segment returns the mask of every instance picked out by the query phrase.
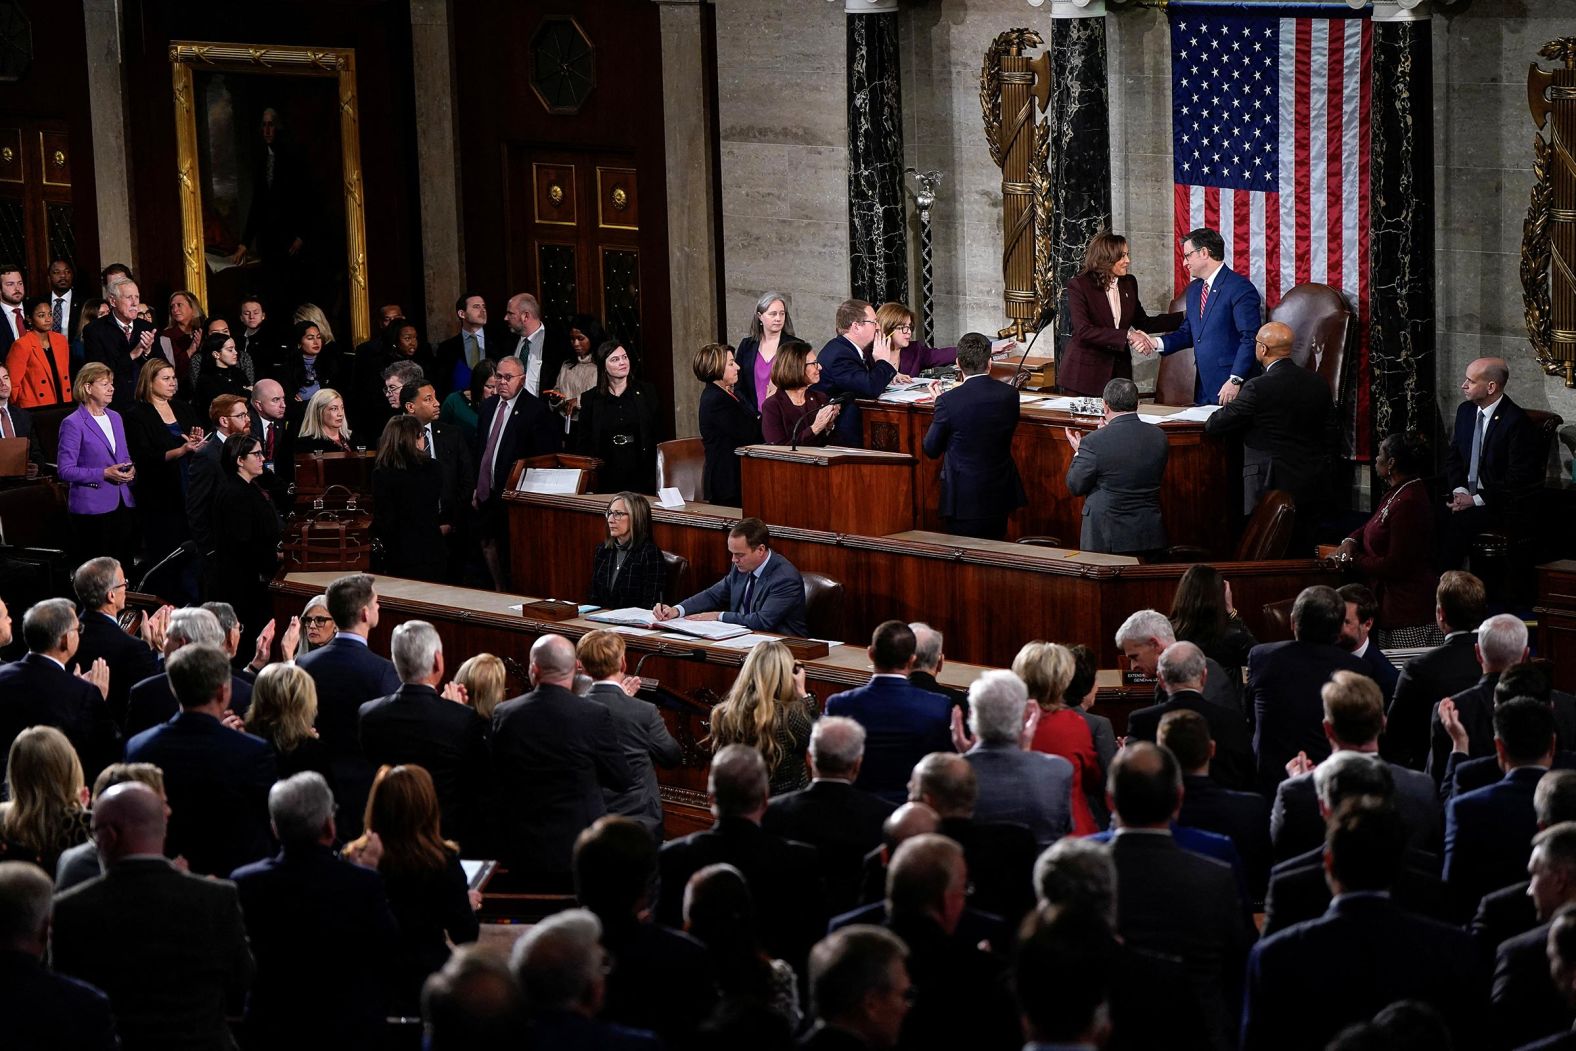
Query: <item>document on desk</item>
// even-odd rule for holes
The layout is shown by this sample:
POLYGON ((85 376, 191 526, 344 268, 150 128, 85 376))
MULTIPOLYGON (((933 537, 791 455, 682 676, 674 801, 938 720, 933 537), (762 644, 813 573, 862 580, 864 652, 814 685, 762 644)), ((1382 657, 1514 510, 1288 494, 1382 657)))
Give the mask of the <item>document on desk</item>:
POLYGON ((1173 421, 1204 422, 1223 406, 1217 405, 1199 405, 1187 408, 1171 415, 1167 418, 1173 421))
POLYGON ((932 400, 935 395, 930 381, 890 387, 879 396, 879 401, 894 404, 915 404, 932 400))
POLYGON ((521 477, 517 491, 542 494, 578 494, 582 472, 578 469, 552 469, 528 468, 521 477))
POLYGON ((717 641, 719 646, 731 649, 750 650, 759 643, 775 641, 774 637, 751 633, 741 635, 717 641))
POLYGON ((586 615, 585 619, 600 623, 639 628, 650 628, 656 623, 652 610, 636 607, 629 607, 615 610, 604 610, 586 615))
POLYGON ((670 631, 677 632, 687 635, 712 641, 721 641, 749 634, 749 629, 744 626, 720 621, 702 621, 686 617, 662 622, 662 627, 670 631))
POLYGON ((1177 417, 1173 416, 1152 415, 1139 412, 1138 417, 1144 422, 1155 425, 1159 425, 1177 417))

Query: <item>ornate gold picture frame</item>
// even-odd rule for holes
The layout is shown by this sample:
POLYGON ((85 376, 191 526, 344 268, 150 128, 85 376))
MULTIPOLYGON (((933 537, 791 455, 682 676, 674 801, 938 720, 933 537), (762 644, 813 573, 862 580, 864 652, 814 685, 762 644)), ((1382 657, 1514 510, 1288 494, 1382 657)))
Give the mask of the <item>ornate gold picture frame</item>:
POLYGON ((177 169, 182 219, 182 251, 185 286, 207 305, 211 215, 204 214, 204 158, 198 126, 200 104, 194 82, 195 74, 216 73, 333 79, 337 82, 339 138, 344 220, 344 272, 348 279, 348 302, 345 306, 355 344, 370 339, 370 306, 366 256, 366 232, 360 146, 355 54, 353 49, 261 46, 175 40, 170 46, 176 125, 177 169))

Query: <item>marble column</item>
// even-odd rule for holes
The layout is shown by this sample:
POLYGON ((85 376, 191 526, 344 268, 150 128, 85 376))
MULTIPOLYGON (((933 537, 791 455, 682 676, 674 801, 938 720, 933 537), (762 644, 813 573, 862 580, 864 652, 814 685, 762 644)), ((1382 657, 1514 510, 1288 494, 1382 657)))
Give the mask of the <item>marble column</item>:
POLYGON ((1058 332, 1070 332, 1065 290, 1069 281, 1081 271, 1084 252, 1093 235, 1110 228, 1112 214, 1109 95, 1107 69, 1107 47, 1104 0, 1054 0, 1051 6, 1052 21, 1048 44, 1051 58, 1052 82, 1047 120, 1050 142, 1049 158, 1053 206, 1050 222, 1053 265, 1058 298, 1058 332))
POLYGON ((130 170, 121 43, 121 0, 83 0, 93 150, 92 169, 94 173, 100 266, 116 261, 138 268, 135 250, 135 227, 131 205, 130 170))
MULTIPOLYGON (((457 149, 453 49, 450 22, 450 0, 411 0, 412 70, 416 108, 416 137, 423 273, 423 304, 428 326, 427 339, 435 345, 453 334, 453 300, 456 286, 467 287, 463 233, 458 204, 460 157, 457 149)), ((376 312, 387 297, 379 298, 374 288, 371 309, 376 312)))
POLYGON ((899 34, 895 0, 847 0, 847 88, 849 143, 850 294, 877 304, 888 300, 907 301, 909 297, 907 225, 902 181, 903 165, 902 113, 899 71, 899 34))
POLYGON ((1371 113, 1369 336, 1373 449, 1357 450, 1359 457, 1371 456, 1384 436, 1401 431, 1420 431, 1431 438, 1438 433, 1438 411, 1435 401, 1435 289, 1432 29, 1428 3, 1376 0, 1373 17, 1373 77, 1371 113))

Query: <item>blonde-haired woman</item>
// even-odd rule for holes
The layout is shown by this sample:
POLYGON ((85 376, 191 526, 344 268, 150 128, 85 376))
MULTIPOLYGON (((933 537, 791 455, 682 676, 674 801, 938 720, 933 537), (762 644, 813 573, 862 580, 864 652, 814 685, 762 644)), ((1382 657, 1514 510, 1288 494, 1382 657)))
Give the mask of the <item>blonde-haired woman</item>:
POLYGON ((253 684, 252 699, 245 718, 246 731, 270 743, 275 753, 279 780, 306 771, 319 772, 333 785, 329 756, 314 727, 318 706, 315 682, 305 670, 292 663, 275 663, 264 667, 253 684))
POLYGON ((806 691, 805 672, 784 643, 771 641, 757 644, 747 656, 737 678, 724 701, 713 709, 710 722, 713 753, 730 744, 745 744, 760 751, 768 767, 770 793, 774 796, 806 787, 810 783, 805 755, 817 709, 816 699, 806 691))
POLYGON ((466 701, 485 721, 490 732, 494 709, 504 699, 506 688, 506 669, 503 661, 498 657, 489 653, 480 653, 469 658, 460 665, 453 678, 465 688, 466 701))
POLYGON ((1065 693, 1076 672, 1076 660, 1071 650, 1058 644, 1035 640, 1023 646, 1013 661, 1012 670, 1026 685, 1030 699, 1039 705, 1041 713, 1030 748, 1035 751, 1062 756, 1074 765, 1075 779, 1071 800, 1075 835, 1088 835, 1098 831, 1086 794, 1101 778, 1100 763, 1087 722, 1074 706, 1079 699, 1069 703, 1065 693))
POLYGON ((33 861, 53 875, 62 852, 89 839, 90 825, 86 805, 89 797, 81 764, 71 743, 60 730, 46 726, 34 726, 21 731, 9 749, 6 779, 9 801, 0 805, 0 859, 33 861))
POLYGON ((325 387, 316 392, 308 402, 298 435, 296 450, 300 452, 352 452, 351 433, 345 413, 343 398, 336 389, 325 387))

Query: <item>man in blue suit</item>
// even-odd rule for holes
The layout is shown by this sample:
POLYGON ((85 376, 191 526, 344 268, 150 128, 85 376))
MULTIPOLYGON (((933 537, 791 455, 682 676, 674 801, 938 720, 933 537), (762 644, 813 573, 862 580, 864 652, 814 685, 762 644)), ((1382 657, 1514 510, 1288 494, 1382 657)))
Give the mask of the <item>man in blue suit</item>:
POLYGON ((1210 228, 1192 230, 1181 242, 1182 262, 1193 279, 1186 290, 1185 320, 1173 334, 1146 337, 1164 355, 1193 345, 1197 370, 1195 404, 1227 404, 1237 396, 1243 383, 1259 370, 1254 353, 1254 337, 1262 321, 1260 294, 1250 281, 1224 265, 1224 243, 1220 234, 1210 228))
POLYGON ((1445 479, 1450 488, 1443 558, 1446 569, 1459 568, 1472 538, 1489 528, 1524 525, 1530 502, 1543 477, 1546 454, 1538 428, 1532 424, 1525 411, 1504 392, 1511 374, 1504 359, 1480 358, 1470 363, 1460 386, 1464 399, 1457 409, 1446 459, 1445 479))
POLYGON ((653 612, 658 622, 683 617, 742 625, 753 632, 768 632, 801 637, 806 635, 804 582, 797 568, 770 548, 770 536, 766 524, 758 518, 745 518, 732 527, 726 544, 734 567, 721 581, 674 606, 658 603, 653 612))
POLYGON ((1369 668, 1367 673, 1380 687, 1385 706, 1389 706, 1400 672, 1371 637, 1378 609, 1378 600, 1369 588, 1361 584, 1347 584, 1337 590, 1344 602, 1346 612, 1338 644, 1366 663, 1369 668))
POLYGON ((907 680, 916 648, 915 635, 905 622, 890 620, 877 626, 867 651, 875 671, 868 685, 834 695, 827 701, 826 714, 850 717, 863 726, 866 732, 865 755, 854 786, 899 805, 908 799, 908 780, 915 765, 930 752, 954 752, 951 731, 952 702, 943 695, 920 690, 907 680))
POLYGON ((364 806, 375 771, 361 752, 358 719, 361 704, 396 693, 402 684, 392 662, 370 651, 367 638, 378 623, 380 611, 373 576, 357 573, 338 578, 327 588, 327 606, 337 628, 333 640, 299 659, 299 665, 313 677, 318 697, 317 729, 330 758, 340 807, 340 832, 348 839, 360 834, 364 806))
POLYGON ((1501 704, 1494 712, 1495 750, 1505 775, 1499 782, 1451 799, 1445 809, 1445 847, 1443 875, 1459 905, 1468 912, 1486 894, 1523 880, 1537 826, 1534 796, 1537 784, 1549 769, 1555 748, 1554 717, 1548 705, 1530 698, 1516 698, 1501 704))
POLYGON ((1010 449, 1020 413, 1019 395, 1012 385, 992 380, 989 374, 991 357, 989 338, 971 331, 959 339, 957 361, 964 383, 937 398, 933 419, 922 443, 927 458, 945 457, 941 475, 940 513, 947 521, 949 531, 957 535, 995 539, 1005 538, 1008 514, 1026 503, 1026 495, 1010 449))
POLYGON ((229 711, 231 684, 229 660, 221 646, 192 643, 169 656, 167 673, 182 711, 173 718, 132 738, 127 747, 128 762, 149 762, 162 769, 169 806, 168 853, 188 859, 191 873, 224 877, 236 869, 268 855, 272 848, 266 799, 276 776, 276 763, 269 743, 222 723, 229 711))
MULTIPOLYGON (((877 398, 897 374, 898 351, 880 331, 874 307, 866 301, 850 298, 839 305, 834 319, 838 334, 819 351, 818 360, 821 367, 821 378, 814 388, 833 398, 842 394, 850 394, 857 398, 877 398)), ((853 447, 862 446, 861 415, 856 404, 847 404, 839 415, 831 444, 853 447)))

